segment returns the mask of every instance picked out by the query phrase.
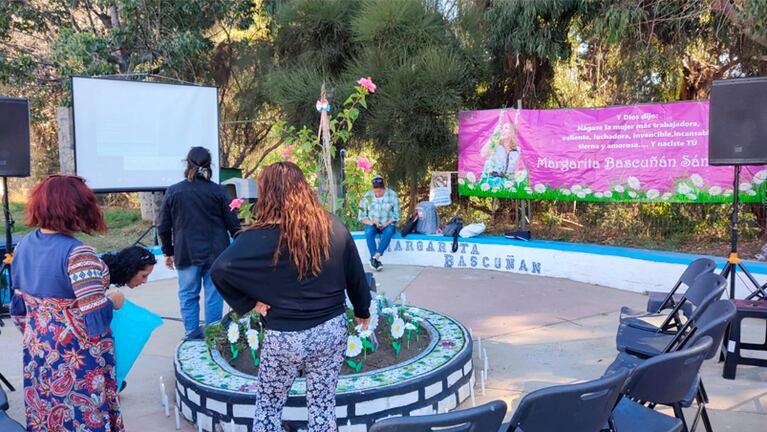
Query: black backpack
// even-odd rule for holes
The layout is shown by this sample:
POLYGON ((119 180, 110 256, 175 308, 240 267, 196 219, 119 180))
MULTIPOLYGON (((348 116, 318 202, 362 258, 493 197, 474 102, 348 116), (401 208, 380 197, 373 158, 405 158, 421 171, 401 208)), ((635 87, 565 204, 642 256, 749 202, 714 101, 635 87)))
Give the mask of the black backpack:
POLYGON ((415 228, 417 221, 417 213, 416 215, 412 215, 410 216, 402 227, 400 233, 400 235, 404 238, 409 234, 413 232, 415 228))
POLYGON ((461 216, 455 216, 447 222, 443 229, 443 235, 449 237, 453 237, 452 251, 453 253, 457 252, 458 248, 458 240, 459 234, 463 226, 463 222, 461 216))

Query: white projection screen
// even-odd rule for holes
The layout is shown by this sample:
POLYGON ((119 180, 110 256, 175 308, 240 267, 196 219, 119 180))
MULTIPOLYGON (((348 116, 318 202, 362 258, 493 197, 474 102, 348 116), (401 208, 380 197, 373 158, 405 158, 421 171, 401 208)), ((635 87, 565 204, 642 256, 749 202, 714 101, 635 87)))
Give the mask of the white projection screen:
POLYGON ((87 180, 87 185, 97 192, 159 191, 182 180, 186 154, 192 146, 201 146, 210 150, 214 167, 213 181, 218 182, 219 141, 217 87, 132 81, 113 79, 72 77, 76 173, 87 180))

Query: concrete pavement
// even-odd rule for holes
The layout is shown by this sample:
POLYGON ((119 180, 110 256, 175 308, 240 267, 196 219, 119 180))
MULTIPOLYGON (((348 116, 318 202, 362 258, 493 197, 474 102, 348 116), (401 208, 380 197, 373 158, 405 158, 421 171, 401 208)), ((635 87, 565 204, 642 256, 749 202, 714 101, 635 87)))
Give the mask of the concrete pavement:
MULTIPOLYGON (((376 276, 379 290, 394 298, 404 291, 410 304, 436 310, 452 316, 472 328, 475 339, 482 338, 482 348, 487 350, 490 366, 486 394, 482 396, 477 386, 477 403, 496 399, 506 400, 511 412, 524 395, 536 389, 556 384, 577 382, 598 377, 616 355, 614 340, 620 306, 642 307, 647 299, 641 295, 598 286, 551 278, 474 270, 455 270, 397 266, 389 266, 376 276)), ((173 404, 173 353, 184 332, 179 318, 176 280, 151 282, 135 290, 125 290, 129 299, 167 318, 163 326, 156 331, 128 377, 128 388, 120 395, 127 431, 175 431, 174 416, 164 417, 160 403, 159 376, 163 376, 169 398, 173 404)), ((709 407, 715 431, 767 431, 767 369, 745 366, 739 367, 737 381, 721 379, 721 365, 711 360, 704 365, 702 376, 711 398, 709 407)), ((10 325, 3 328, 0 336, 1 370, 17 387, 21 387, 21 337, 10 325)), ((19 391, 8 394, 11 406, 10 416, 23 421, 23 401, 19 391)), ((748 323, 745 335, 751 339, 763 339, 764 323, 748 323)), ((198 429, 182 420, 182 430, 191 432, 198 429)))

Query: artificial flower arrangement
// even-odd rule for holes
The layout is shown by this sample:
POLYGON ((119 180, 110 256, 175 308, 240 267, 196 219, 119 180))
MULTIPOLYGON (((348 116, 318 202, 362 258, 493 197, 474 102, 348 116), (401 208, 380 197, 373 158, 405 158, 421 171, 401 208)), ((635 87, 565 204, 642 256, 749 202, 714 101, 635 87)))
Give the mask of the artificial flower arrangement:
MULTIPOLYGON (((370 324, 368 330, 362 330, 359 326, 355 326, 354 315, 351 305, 347 300, 347 318, 349 333, 346 344, 345 359, 342 373, 356 373, 390 366, 416 356, 428 346, 431 338, 430 333, 424 327, 420 309, 405 306, 405 297, 403 293, 398 303, 391 302, 384 295, 378 295, 370 303, 370 324)), ((264 329, 257 314, 251 313, 239 318, 233 311, 223 322, 207 326, 205 331, 207 344, 210 349, 217 349, 225 359, 236 369, 254 375, 260 363, 260 347, 263 341, 264 329), (250 356, 242 356, 246 349, 250 351, 250 356)))

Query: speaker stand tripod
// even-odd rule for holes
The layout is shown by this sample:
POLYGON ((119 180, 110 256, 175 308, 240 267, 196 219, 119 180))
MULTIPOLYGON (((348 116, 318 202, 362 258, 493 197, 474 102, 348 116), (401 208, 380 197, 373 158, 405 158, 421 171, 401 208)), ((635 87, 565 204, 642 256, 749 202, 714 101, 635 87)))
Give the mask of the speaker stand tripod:
POLYGON ((738 255, 737 247, 738 243, 739 189, 739 185, 741 166, 735 164, 734 168, 733 199, 731 221, 731 250, 727 260, 727 263, 721 273, 721 276, 729 280, 730 287, 729 292, 730 299, 735 299, 735 288, 737 276, 736 274, 739 268, 755 288, 751 293, 746 299, 751 300, 756 299, 767 300, 767 291, 764 285, 760 285, 744 265, 738 255))
MULTIPOLYGON (((14 222, 11 216, 9 200, 8 181, 7 177, 2 176, 3 196, 3 209, 5 224, 6 255, 0 270, 0 276, 7 285, 11 299, 13 295, 13 288, 11 274, 11 259, 13 251, 12 230, 14 222)), ((8 387, 12 391, 16 390, 0 371, 0 381, 8 387)), ((0 316, 0 325, 4 316, 9 316, 9 313, 3 312, 0 316)))

